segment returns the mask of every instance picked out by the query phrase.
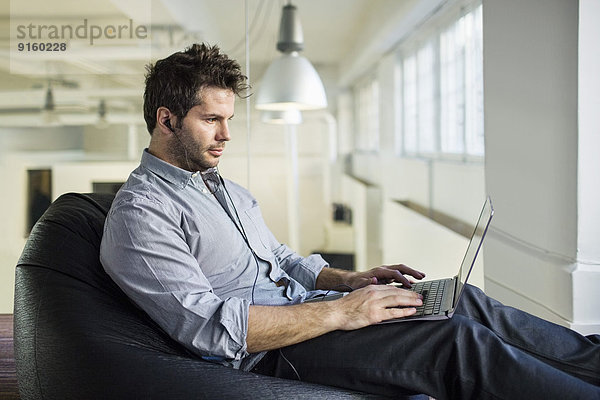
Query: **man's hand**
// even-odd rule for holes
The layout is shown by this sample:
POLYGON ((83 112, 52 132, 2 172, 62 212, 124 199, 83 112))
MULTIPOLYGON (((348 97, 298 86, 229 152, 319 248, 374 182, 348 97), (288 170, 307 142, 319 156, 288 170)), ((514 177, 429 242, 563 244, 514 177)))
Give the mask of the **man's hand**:
POLYGON ((415 307, 422 305, 421 295, 408 290, 389 285, 369 285, 354 291, 341 299, 329 301, 315 302, 286 306, 263 306, 251 305, 249 311, 247 342, 247 350, 251 353, 283 347, 313 338, 334 330, 353 330, 394 318, 400 318, 410 316, 416 312, 415 307))
POLYGON ((251 305, 249 309, 247 344, 247 350, 251 353, 283 347, 313 338, 334 330, 352 330, 375 324, 386 320, 406 317, 414 314, 417 306, 422 305, 422 296, 414 292, 386 284, 396 282, 411 288, 411 281, 405 275, 418 279, 424 278, 425 274, 401 264, 377 267, 365 272, 355 272, 332 268, 323 268, 316 281, 316 289, 344 291, 353 292, 338 300, 308 303, 285 306, 265 306, 251 305))
POLYGON ((360 289, 354 291, 341 299, 334 301, 336 310, 335 314, 339 318, 338 325, 338 329, 347 330, 352 330, 375 324, 387 320, 406 317, 412 315, 416 312, 416 307, 422 305, 422 296, 414 292, 404 289, 392 286, 380 285, 369 285, 360 289))
POLYGON ((316 284, 316 288, 326 290, 349 291, 370 285, 385 284, 397 282, 408 288, 412 287, 411 280, 404 275, 406 275, 419 280, 424 278, 425 274, 419 271, 413 269, 403 264, 397 264, 377 267, 367 271, 361 272, 354 272, 342 270, 334 268, 324 268, 318 276, 316 284))
POLYGON ((405 275, 408 275, 419 280, 425 277, 424 273, 413 269, 403 264, 396 264, 377 267, 364 272, 356 272, 354 276, 349 278, 348 285, 356 289, 369 285, 386 284, 397 282, 408 288, 411 288, 413 281, 408 279, 405 275))

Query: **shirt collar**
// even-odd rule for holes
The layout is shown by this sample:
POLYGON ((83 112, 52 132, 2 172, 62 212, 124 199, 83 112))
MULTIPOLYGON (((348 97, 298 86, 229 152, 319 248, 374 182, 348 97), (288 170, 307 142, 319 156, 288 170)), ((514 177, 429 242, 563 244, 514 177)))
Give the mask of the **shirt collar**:
POLYGON ((203 183, 200 172, 191 172, 184 170, 164 161, 150 153, 146 147, 143 152, 140 165, 155 174, 175 185, 183 189, 194 180, 197 183, 203 183))

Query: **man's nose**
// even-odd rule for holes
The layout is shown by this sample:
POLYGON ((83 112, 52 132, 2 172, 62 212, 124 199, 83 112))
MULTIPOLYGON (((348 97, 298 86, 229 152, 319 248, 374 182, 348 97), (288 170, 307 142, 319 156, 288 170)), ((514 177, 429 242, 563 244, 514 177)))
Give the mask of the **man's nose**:
POLYGON ((215 138, 219 141, 228 141, 231 139, 230 135, 229 126, 227 121, 225 121, 220 127, 219 131, 217 133, 217 137, 215 138))

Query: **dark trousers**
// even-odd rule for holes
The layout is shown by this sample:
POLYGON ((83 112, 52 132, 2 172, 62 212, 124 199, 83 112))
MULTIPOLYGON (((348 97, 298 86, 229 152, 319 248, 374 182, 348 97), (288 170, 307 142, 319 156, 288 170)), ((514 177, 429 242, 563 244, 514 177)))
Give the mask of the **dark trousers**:
POLYGON ((446 399, 545 399, 600 399, 600 335, 584 337, 573 331, 504 305, 488 297, 475 287, 467 286, 460 304, 452 319, 441 321, 405 322, 372 326, 354 331, 335 331, 311 340, 268 353, 253 371, 279 377, 342 387, 367 392, 391 396, 403 394, 425 393, 439 400, 446 399))

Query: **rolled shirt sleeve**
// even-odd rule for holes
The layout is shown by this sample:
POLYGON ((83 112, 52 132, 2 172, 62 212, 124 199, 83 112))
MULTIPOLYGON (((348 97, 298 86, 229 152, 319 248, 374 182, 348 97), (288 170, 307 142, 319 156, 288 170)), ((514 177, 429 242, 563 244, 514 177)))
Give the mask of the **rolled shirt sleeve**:
POLYGON ((120 197, 118 204, 114 204, 107 218, 101 248, 101 261, 106 271, 128 296, 172 337, 198 356, 221 359, 235 367, 247 354, 246 347, 249 301, 236 297, 221 299, 215 293, 197 260, 190 251, 190 247, 181 228, 182 218, 180 211, 156 200, 132 195, 120 197))
POLYGON ((300 283, 308 290, 315 290, 317 278, 323 268, 328 267, 328 263, 318 254, 314 254, 307 257, 301 257, 290 249, 285 245, 281 245, 274 250, 274 253, 278 259, 283 270, 300 283))

